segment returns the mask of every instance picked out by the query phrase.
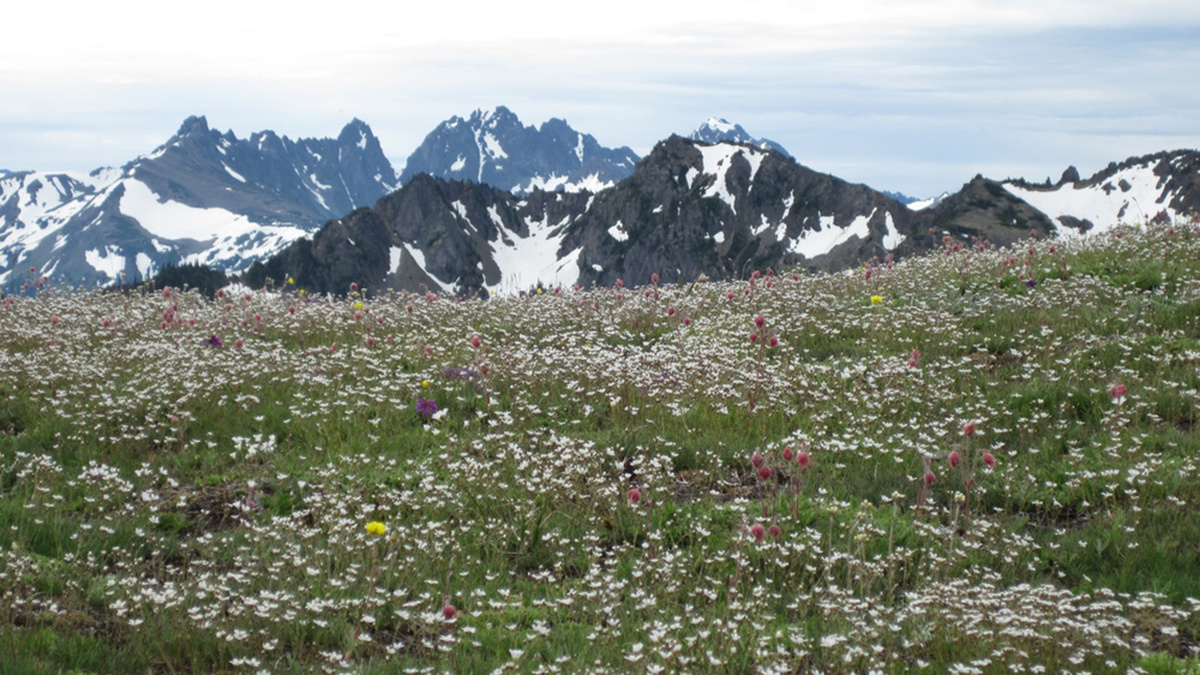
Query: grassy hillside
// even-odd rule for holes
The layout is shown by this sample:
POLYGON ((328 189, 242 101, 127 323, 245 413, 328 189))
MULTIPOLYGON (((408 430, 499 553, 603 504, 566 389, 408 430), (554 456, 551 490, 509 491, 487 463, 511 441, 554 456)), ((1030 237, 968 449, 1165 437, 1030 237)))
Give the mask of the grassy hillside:
POLYGON ((764 274, 747 282, 593 289, 556 289, 482 302, 418 296, 332 300, 297 294, 223 294, 212 301, 177 288, 124 294, 54 292, 0 301, 0 643, 8 673, 774 672, 1197 672, 1200 653, 1200 498, 1200 227, 1128 228, 1087 240, 1032 241, 1010 251, 954 240, 928 257, 835 275, 764 274))

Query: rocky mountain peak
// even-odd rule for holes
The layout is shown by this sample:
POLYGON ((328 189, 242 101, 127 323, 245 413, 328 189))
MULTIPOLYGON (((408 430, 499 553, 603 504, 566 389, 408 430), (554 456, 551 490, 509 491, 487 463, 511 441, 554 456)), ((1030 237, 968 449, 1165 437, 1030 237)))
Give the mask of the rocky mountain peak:
POLYGON ((564 120, 555 118, 537 127, 523 124, 517 115, 503 105, 489 110, 476 110, 467 118, 455 116, 436 127, 409 157, 400 179, 403 184, 422 172, 446 179, 483 183, 518 194, 527 194, 538 188, 554 191, 600 190, 628 176, 639 158, 628 148, 606 149, 591 136, 576 131, 564 120))
POLYGON ((732 123, 723 118, 710 117, 687 137, 692 140, 704 143, 711 144, 726 142, 750 145, 766 150, 770 150, 791 157, 790 153, 778 143, 769 139, 752 137, 740 124, 732 123))
POLYGON ((177 138, 195 135, 199 135, 208 136, 210 129, 206 117, 202 115, 194 115, 186 118, 180 126, 175 135, 177 138))

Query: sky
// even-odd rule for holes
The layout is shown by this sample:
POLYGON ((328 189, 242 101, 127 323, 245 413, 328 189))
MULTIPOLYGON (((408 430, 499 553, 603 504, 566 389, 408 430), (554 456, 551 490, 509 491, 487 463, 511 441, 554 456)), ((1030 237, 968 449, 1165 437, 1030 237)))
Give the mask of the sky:
POLYGON ((200 3, 60 0, 54 3, 19 2, 3 11, 5 29, 0 48, 0 169, 85 171, 125 163, 165 142, 189 115, 205 115, 211 127, 243 137, 267 128, 294 138, 335 136, 353 117, 368 122, 398 170, 427 134, 449 117, 504 104, 530 126, 558 117, 609 147, 628 146, 643 155, 672 133, 687 135, 712 115, 740 124, 752 135, 779 141, 802 165, 876 188, 925 197, 955 190, 978 173, 991 178, 1057 179, 1069 164, 1085 176, 1133 155, 1200 147, 1200 4, 1190 0, 777 0, 569 3, 544 1, 411 3, 346 0, 307 10, 310 5, 217 0, 200 3))

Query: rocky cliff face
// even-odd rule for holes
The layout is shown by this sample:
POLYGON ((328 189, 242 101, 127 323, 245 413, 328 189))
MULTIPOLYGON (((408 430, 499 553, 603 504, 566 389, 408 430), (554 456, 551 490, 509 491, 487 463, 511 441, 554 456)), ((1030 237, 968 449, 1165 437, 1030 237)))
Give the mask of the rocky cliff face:
POLYGON ((738 144, 705 145, 674 136, 656 147, 630 179, 601 194, 575 227, 566 245, 581 245, 580 282, 610 284, 620 277, 632 283, 644 283, 656 272, 663 281, 690 280, 702 275, 712 278, 746 278, 754 269, 789 268, 835 269, 872 256, 894 253, 907 235, 912 214, 900 204, 871 189, 812 171, 783 155, 738 144))

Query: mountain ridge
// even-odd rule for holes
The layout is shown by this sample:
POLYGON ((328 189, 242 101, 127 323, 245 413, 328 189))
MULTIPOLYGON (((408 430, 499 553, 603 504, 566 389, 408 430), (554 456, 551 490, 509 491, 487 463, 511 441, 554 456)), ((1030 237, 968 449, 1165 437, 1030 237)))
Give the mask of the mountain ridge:
POLYGON ((537 127, 523 124, 505 105, 489 110, 476 110, 467 118, 454 116, 437 126, 409 156, 399 179, 405 184, 420 172, 450 180, 469 180, 496 186, 519 194, 528 193, 538 188, 549 191, 599 191, 628 176, 640 157, 627 147, 605 148, 593 136, 575 131, 564 119, 552 118, 537 127))
POLYGON ((345 245, 323 244, 289 260, 303 268, 322 260, 345 269, 315 274, 313 287, 341 293, 340 282, 369 268, 376 287, 460 293, 501 291, 537 284, 608 284, 620 277, 631 283, 656 272, 663 280, 692 277, 730 278, 755 268, 844 269, 875 257, 902 256, 934 246, 941 236, 984 239, 1002 244, 1032 232, 1070 237, 1107 230, 1122 222, 1189 217, 1200 206, 1200 154, 1193 150, 1162 151, 1115 162, 1085 179, 1071 166, 1056 183, 976 177, 951 194, 915 203, 805 167, 785 152, 721 118, 710 118, 688 137, 671 135, 640 159, 627 148, 609 149, 555 117, 533 128, 503 106, 442 122, 425 141, 450 128, 471 143, 480 160, 464 178, 437 177, 427 172, 396 172, 367 124, 355 117, 333 138, 292 140, 267 129, 244 138, 212 129, 203 115, 188 116, 168 141, 120 167, 81 172, 0 171, 0 290, 46 283, 109 285, 145 279, 169 264, 200 263, 231 272, 243 271, 330 227, 356 240, 386 243, 387 256, 342 250, 345 245), (587 158, 616 169, 607 182, 542 171, 566 152, 581 172, 587 158), (505 174, 516 183, 480 183, 488 163, 525 168, 505 174), (516 149, 523 138, 537 147, 527 162, 516 149), (382 201, 414 184, 401 198, 382 201))

